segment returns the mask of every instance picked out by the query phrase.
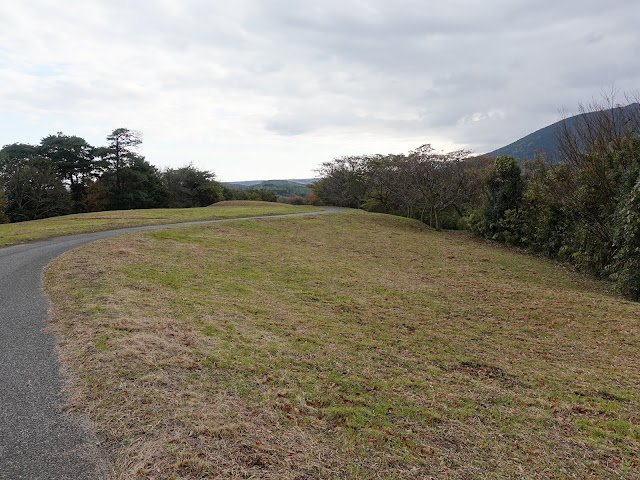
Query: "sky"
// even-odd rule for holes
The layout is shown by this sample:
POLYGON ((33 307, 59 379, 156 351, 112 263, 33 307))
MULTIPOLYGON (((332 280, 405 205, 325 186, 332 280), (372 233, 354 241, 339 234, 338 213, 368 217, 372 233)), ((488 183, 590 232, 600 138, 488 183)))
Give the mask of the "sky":
POLYGON ((35 143, 56 132, 83 137, 94 146, 104 145, 111 130, 122 127, 142 132, 141 155, 158 168, 177 168, 189 164, 214 172, 220 181, 315 177, 320 164, 346 155, 404 153, 427 143, 442 151, 467 149, 479 154, 496 149, 560 119, 563 113, 576 113, 580 103, 589 103, 611 89, 635 96, 640 88, 640 7, 636 0, 497 0, 479 1, 361 0, 234 0, 226 3, 207 0, 24 0, 0 4, 0 144, 35 143))

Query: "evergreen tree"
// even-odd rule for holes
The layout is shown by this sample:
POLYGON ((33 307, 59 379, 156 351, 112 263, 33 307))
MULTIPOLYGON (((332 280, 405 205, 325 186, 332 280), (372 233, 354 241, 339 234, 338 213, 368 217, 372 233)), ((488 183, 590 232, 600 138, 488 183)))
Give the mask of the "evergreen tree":
POLYGON ((486 190, 487 198, 484 209, 486 228, 490 235, 496 239, 504 240, 505 234, 511 238, 513 234, 514 220, 520 212, 525 183, 522 176, 522 172, 517 160, 508 156, 498 156, 494 163, 494 170, 489 176, 486 183, 486 190))

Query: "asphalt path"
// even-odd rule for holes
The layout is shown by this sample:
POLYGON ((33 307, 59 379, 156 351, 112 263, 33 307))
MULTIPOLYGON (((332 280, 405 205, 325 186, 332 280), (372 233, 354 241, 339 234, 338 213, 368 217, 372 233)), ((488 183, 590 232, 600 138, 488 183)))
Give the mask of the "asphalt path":
POLYGON ((55 339, 52 333, 45 330, 49 307, 49 303, 42 289, 42 269, 52 260, 64 252, 86 243, 124 233, 145 230, 230 221, 322 214, 338 209, 326 209, 321 211, 279 215, 250 217, 137 227, 61 237, 8 247, 0 248, 0 480, 88 480, 101 478, 105 472, 106 465, 101 456, 95 440, 91 435, 79 415, 65 412, 64 383, 55 349, 55 339))

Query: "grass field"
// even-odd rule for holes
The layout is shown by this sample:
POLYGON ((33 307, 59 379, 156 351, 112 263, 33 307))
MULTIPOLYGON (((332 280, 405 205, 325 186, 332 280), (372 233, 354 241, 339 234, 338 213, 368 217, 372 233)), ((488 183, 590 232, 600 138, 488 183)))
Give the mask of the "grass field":
POLYGON ((318 208, 306 206, 293 207, 289 205, 267 202, 248 202, 230 201, 217 203, 209 207, 195 208, 108 211, 61 216, 34 221, 5 224, 0 224, 0 247, 30 241, 58 236, 137 226, 174 223, 239 217, 267 215, 282 213, 291 213, 308 210, 314 210, 318 208))
POLYGON ((407 219, 349 211, 318 216, 237 222, 132 234, 92 243, 63 255, 46 269, 46 288, 53 301, 52 328, 58 333, 61 358, 69 375, 70 406, 93 421, 98 439, 113 464, 112 479, 156 478, 271 479, 620 479, 640 479, 640 306, 610 294, 609 285, 577 275, 554 263, 486 244, 462 232, 438 233, 407 219))

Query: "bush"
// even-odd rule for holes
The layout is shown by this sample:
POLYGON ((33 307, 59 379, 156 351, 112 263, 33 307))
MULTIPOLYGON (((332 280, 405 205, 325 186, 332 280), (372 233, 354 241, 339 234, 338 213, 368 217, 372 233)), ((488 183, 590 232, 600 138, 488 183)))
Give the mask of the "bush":
POLYGON ((509 243, 519 244, 517 229, 519 222, 518 218, 522 201, 524 186, 521 169, 517 160, 512 157, 502 155, 495 158, 494 169, 487 179, 486 186, 487 198, 484 207, 485 229, 492 239, 502 241, 509 239, 509 243))
POLYGON ((496 158, 494 170, 486 179, 486 200, 482 210, 470 210, 466 216, 466 226, 473 232, 491 239, 527 248, 570 263, 582 270, 599 277, 613 279, 624 296, 640 301, 640 117, 627 117, 633 128, 612 129, 617 123, 609 120, 621 117, 623 110, 617 110, 613 114, 601 112, 581 118, 585 125, 576 133, 578 141, 573 141, 569 129, 559 140, 572 143, 566 157, 567 162, 550 166, 541 159, 525 165, 524 176, 516 158, 501 156, 496 158), (601 133, 597 129, 610 129, 601 133))
POLYGON ((278 201, 282 203, 286 203, 292 205, 304 205, 308 204, 307 200, 303 197, 298 195, 293 195, 295 196, 282 196, 278 197, 278 201))
POLYGON ((636 184, 621 204, 618 213, 615 231, 614 244, 616 251, 610 270, 612 271, 611 276, 617 283, 618 287, 623 294, 634 300, 640 300, 640 174, 638 176, 636 184))

